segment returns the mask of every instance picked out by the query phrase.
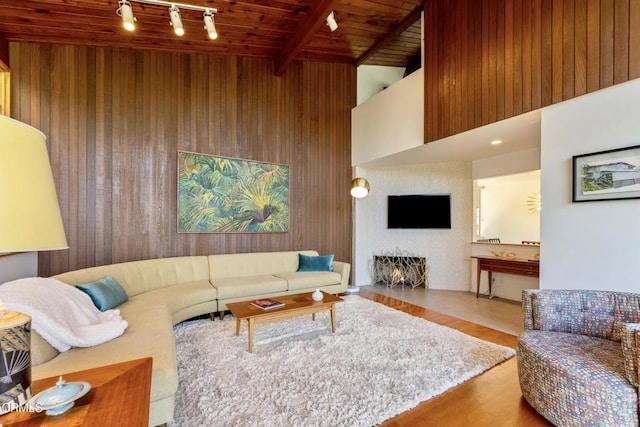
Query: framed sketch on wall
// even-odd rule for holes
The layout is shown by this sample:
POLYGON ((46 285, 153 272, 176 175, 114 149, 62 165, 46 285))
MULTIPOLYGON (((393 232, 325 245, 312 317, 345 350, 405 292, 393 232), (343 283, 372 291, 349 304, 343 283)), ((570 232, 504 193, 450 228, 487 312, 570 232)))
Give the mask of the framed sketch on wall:
POLYGON ((178 191, 177 232, 182 233, 248 233, 287 232, 289 227, 289 166, 182 151, 178 151, 178 191))
POLYGON ((573 202, 597 201, 640 198, 640 145, 581 155, 573 156, 573 202))

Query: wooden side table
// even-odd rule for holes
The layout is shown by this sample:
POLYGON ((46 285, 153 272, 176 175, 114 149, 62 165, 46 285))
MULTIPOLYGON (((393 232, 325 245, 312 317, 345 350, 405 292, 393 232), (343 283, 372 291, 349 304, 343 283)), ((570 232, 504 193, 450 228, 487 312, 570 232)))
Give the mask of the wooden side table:
MULTIPOLYGON (((149 420, 150 390, 151 384, 152 358, 149 357, 62 375, 66 382, 81 381, 88 381, 91 385, 91 389, 88 394, 77 400, 74 407, 64 414, 57 416, 48 416, 43 412, 12 412, 0 417, 0 423, 1 427, 12 426, 52 426, 56 427, 81 426, 110 426, 147 427, 149 420)), ((59 377, 52 377, 32 382, 32 391, 34 395, 45 389, 55 385, 59 377)))

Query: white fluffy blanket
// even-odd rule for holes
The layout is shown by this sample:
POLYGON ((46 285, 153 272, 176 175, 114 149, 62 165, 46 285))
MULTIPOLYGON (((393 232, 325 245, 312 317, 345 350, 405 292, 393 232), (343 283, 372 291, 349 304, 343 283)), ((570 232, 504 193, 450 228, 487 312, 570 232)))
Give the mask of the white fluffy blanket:
POLYGON ((6 308, 27 314, 32 318, 31 327, 55 348, 62 353, 72 347, 91 347, 113 339, 123 334, 128 325, 126 321, 121 317, 119 310, 109 310, 102 312, 97 309, 88 295, 74 287, 52 278, 26 278, 5 283, 0 286, 0 296, 6 308))

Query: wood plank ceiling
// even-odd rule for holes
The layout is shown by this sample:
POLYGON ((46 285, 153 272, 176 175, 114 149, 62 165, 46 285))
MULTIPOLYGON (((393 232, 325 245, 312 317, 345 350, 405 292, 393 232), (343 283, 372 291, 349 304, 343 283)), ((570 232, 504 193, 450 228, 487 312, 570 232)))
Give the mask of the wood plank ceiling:
POLYGON ((31 1, 0 0, 0 33, 10 41, 49 43, 73 45, 124 47, 156 50, 274 58, 276 75, 281 74, 292 60, 305 60, 374 65, 405 66, 420 56, 420 14, 423 0, 185 0, 180 2, 205 7, 217 8, 215 19, 219 36, 217 40, 209 40, 203 26, 202 12, 183 9, 181 13, 186 35, 179 37, 173 33, 167 7, 131 2, 137 22, 134 33, 125 30, 117 13, 118 0, 49 0, 31 1), (335 32, 331 32, 324 19, 332 10, 339 27, 335 32))

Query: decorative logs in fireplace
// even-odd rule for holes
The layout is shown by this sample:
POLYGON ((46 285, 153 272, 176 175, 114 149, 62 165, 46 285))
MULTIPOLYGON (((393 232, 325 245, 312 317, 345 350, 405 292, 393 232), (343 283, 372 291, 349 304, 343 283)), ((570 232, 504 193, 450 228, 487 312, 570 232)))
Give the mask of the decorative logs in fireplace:
POLYGON ((390 288, 400 285, 410 285, 412 289, 421 286, 428 287, 426 259, 422 257, 395 255, 375 255, 373 259, 372 272, 372 280, 374 284, 383 284, 390 288))

